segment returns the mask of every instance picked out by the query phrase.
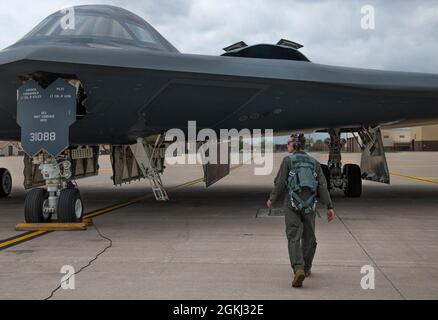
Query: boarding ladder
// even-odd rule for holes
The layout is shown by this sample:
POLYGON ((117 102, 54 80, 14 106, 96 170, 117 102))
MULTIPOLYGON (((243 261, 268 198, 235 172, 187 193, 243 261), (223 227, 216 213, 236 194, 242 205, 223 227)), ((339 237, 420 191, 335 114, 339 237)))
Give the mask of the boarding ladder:
POLYGON ((155 165, 155 161, 160 155, 158 154, 162 141, 162 137, 163 136, 159 135, 153 147, 144 143, 144 138, 138 138, 136 144, 130 146, 133 154, 144 177, 148 179, 151 185, 153 193, 157 201, 168 201, 169 199, 168 195, 164 187, 159 171, 155 165))

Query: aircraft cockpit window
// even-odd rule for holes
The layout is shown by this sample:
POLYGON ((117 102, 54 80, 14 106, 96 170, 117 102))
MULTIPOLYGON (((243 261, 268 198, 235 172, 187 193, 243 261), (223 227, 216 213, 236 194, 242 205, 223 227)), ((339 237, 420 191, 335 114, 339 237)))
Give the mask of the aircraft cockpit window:
POLYGON ((165 39, 151 26, 145 21, 139 17, 124 10, 111 7, 102 8, 97 6, 79 6, 72 15, 58 11, 47 18, 20 40, 16 45, 27 45, 35 43, 47 43, 54 45, 64 43, 74 46, 83 46, 89 48, 111 48, 134 47, 147 50, 177 52, 179 51, 174 47, 165 39))
POLYGON ((145 28, 137 24, 127 23, 126 24, 131 31, 131 32, 135 34, 135 35, 139 41, 144 42, 155 43, 155 41, 151 33, 145 28))
POLYGON ((33 31, 24 38, 27 39, 42 37, 76 36, 97 37, 105 37, 122 39, 127 40, 134 40, 133 36, 128 31, 121 23, 114 19, 104 16, 80 15, 76 15, 74 25, 65 25, 60 16, 55 16, 45 21, 41 24, 33 31))
POLYGON ((134 40, 131 36, 123 26, 116 20, 105 17, 94 17, 91 19, 88 17, 84 16, 79 18, 77 22, 78 25, 75 29, 77 30, 71 30, 67 29, 62 32, 67 35, 71 32, 71 34, 81 36, 79 35, 83 35, 101 37, 122 38, 120 39, 134 40))

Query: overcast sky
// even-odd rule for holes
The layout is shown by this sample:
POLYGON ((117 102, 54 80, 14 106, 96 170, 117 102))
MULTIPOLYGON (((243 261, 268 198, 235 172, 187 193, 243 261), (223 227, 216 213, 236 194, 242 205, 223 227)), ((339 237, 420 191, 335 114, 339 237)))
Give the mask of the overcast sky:
POLYGON ((362 1, 340 0, 329 1, 319 0, 141 0, 93 0, 89 1, 49 0, 17 0, 3 1, 0 11, 0 47, 3 48, 15 42, 48 15, 64 7, 80 4, 113 4, 132 11, 144 18, 151 24, 182 52, 219 55, 224 47, 241 40, 249 44, 264 43, 275 43, 283 37, 305 45, 302 51, 311 61, 319 63, 357 67, 438 73, 438 0, 399 0, 395 1, 379 0, 362 1), (365 30, 361 28, 361 8, 365 5, 372 5, 375 9, 375 30, 365 30))

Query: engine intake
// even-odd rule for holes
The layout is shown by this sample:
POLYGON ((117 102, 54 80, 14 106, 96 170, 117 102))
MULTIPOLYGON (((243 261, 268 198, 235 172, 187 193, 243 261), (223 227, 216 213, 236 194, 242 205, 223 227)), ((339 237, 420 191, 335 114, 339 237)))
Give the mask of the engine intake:
POLYGON ((270 44, 260 44, 249 46, 244 42, 242 41, 222 49, 227 52, 221 55, 224 56, 239 57, 248 58, 271 59, 288 60, 310 62, 310 60, 300 52, 297 50, 304 46, 289 40, 281 39, 276 45, 270 44))

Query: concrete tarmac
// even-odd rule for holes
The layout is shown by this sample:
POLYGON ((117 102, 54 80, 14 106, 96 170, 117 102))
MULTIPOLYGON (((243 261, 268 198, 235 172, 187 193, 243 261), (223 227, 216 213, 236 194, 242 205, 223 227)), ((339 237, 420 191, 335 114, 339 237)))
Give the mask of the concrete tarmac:
MULTIPOLYGON (((284 218, 256 218, 257 211, 265 206, 276 172, 269 176, 254 176, 253 166, 248 165, 235 170, 231 175, 208 190, 201 184, 172 191, 170 203, 157 203, 152 198, 94 219, 95 226, 86 231, 68 232, 54 232, 0 252, 0 299, 45 299, 60 285, 62 265, 71 265, 78 271, 92 260, 110 243, 97 232, 112 240, 112 246, 75 277, 75 290, 57 290, 52 299, 438 299, 438 153, 389 153, 388 158, 393 182, 391 186, 365 182, 363 198, 357 199, 345 199, 340 191, 333 194, 337 213, 341 219, 329 225, 324 218, 317 220, 318 248, 312 277, 305 281, 303 289, 291 289, 292 275, 288 257, 284 218), (375 290, 364 290, 361 286, 361 268, 367 265, 375 266, 375 290), (418 177, 429 182, 406 178, 399 175, 418 177)), ((108 157, 102 157, 100 176, 78 181, 87 212, 144 195, 151 191, 146 180, 122 187, 114 187, 110 180, 111 172, 108 157)), ((14 176, 14 189, 11 197, 0 200, 0 240, 17 235, 14 226, 23 220, 23 207, 25 192, 22 187, 22 158, 0 158, 0 167, 7 167, 14 176)), ((163 178, 169 188, 202 176, 202 169, 198 166, 177 166, 168 168, 163 178)), ((361 159, 359 154, 344 154, 344 163, 357 163, 361 159)), ((327 161, 327 154, 314 154, 322 163, 327 161)), ((275 155, 276 170, 284 155, 275 155)))

